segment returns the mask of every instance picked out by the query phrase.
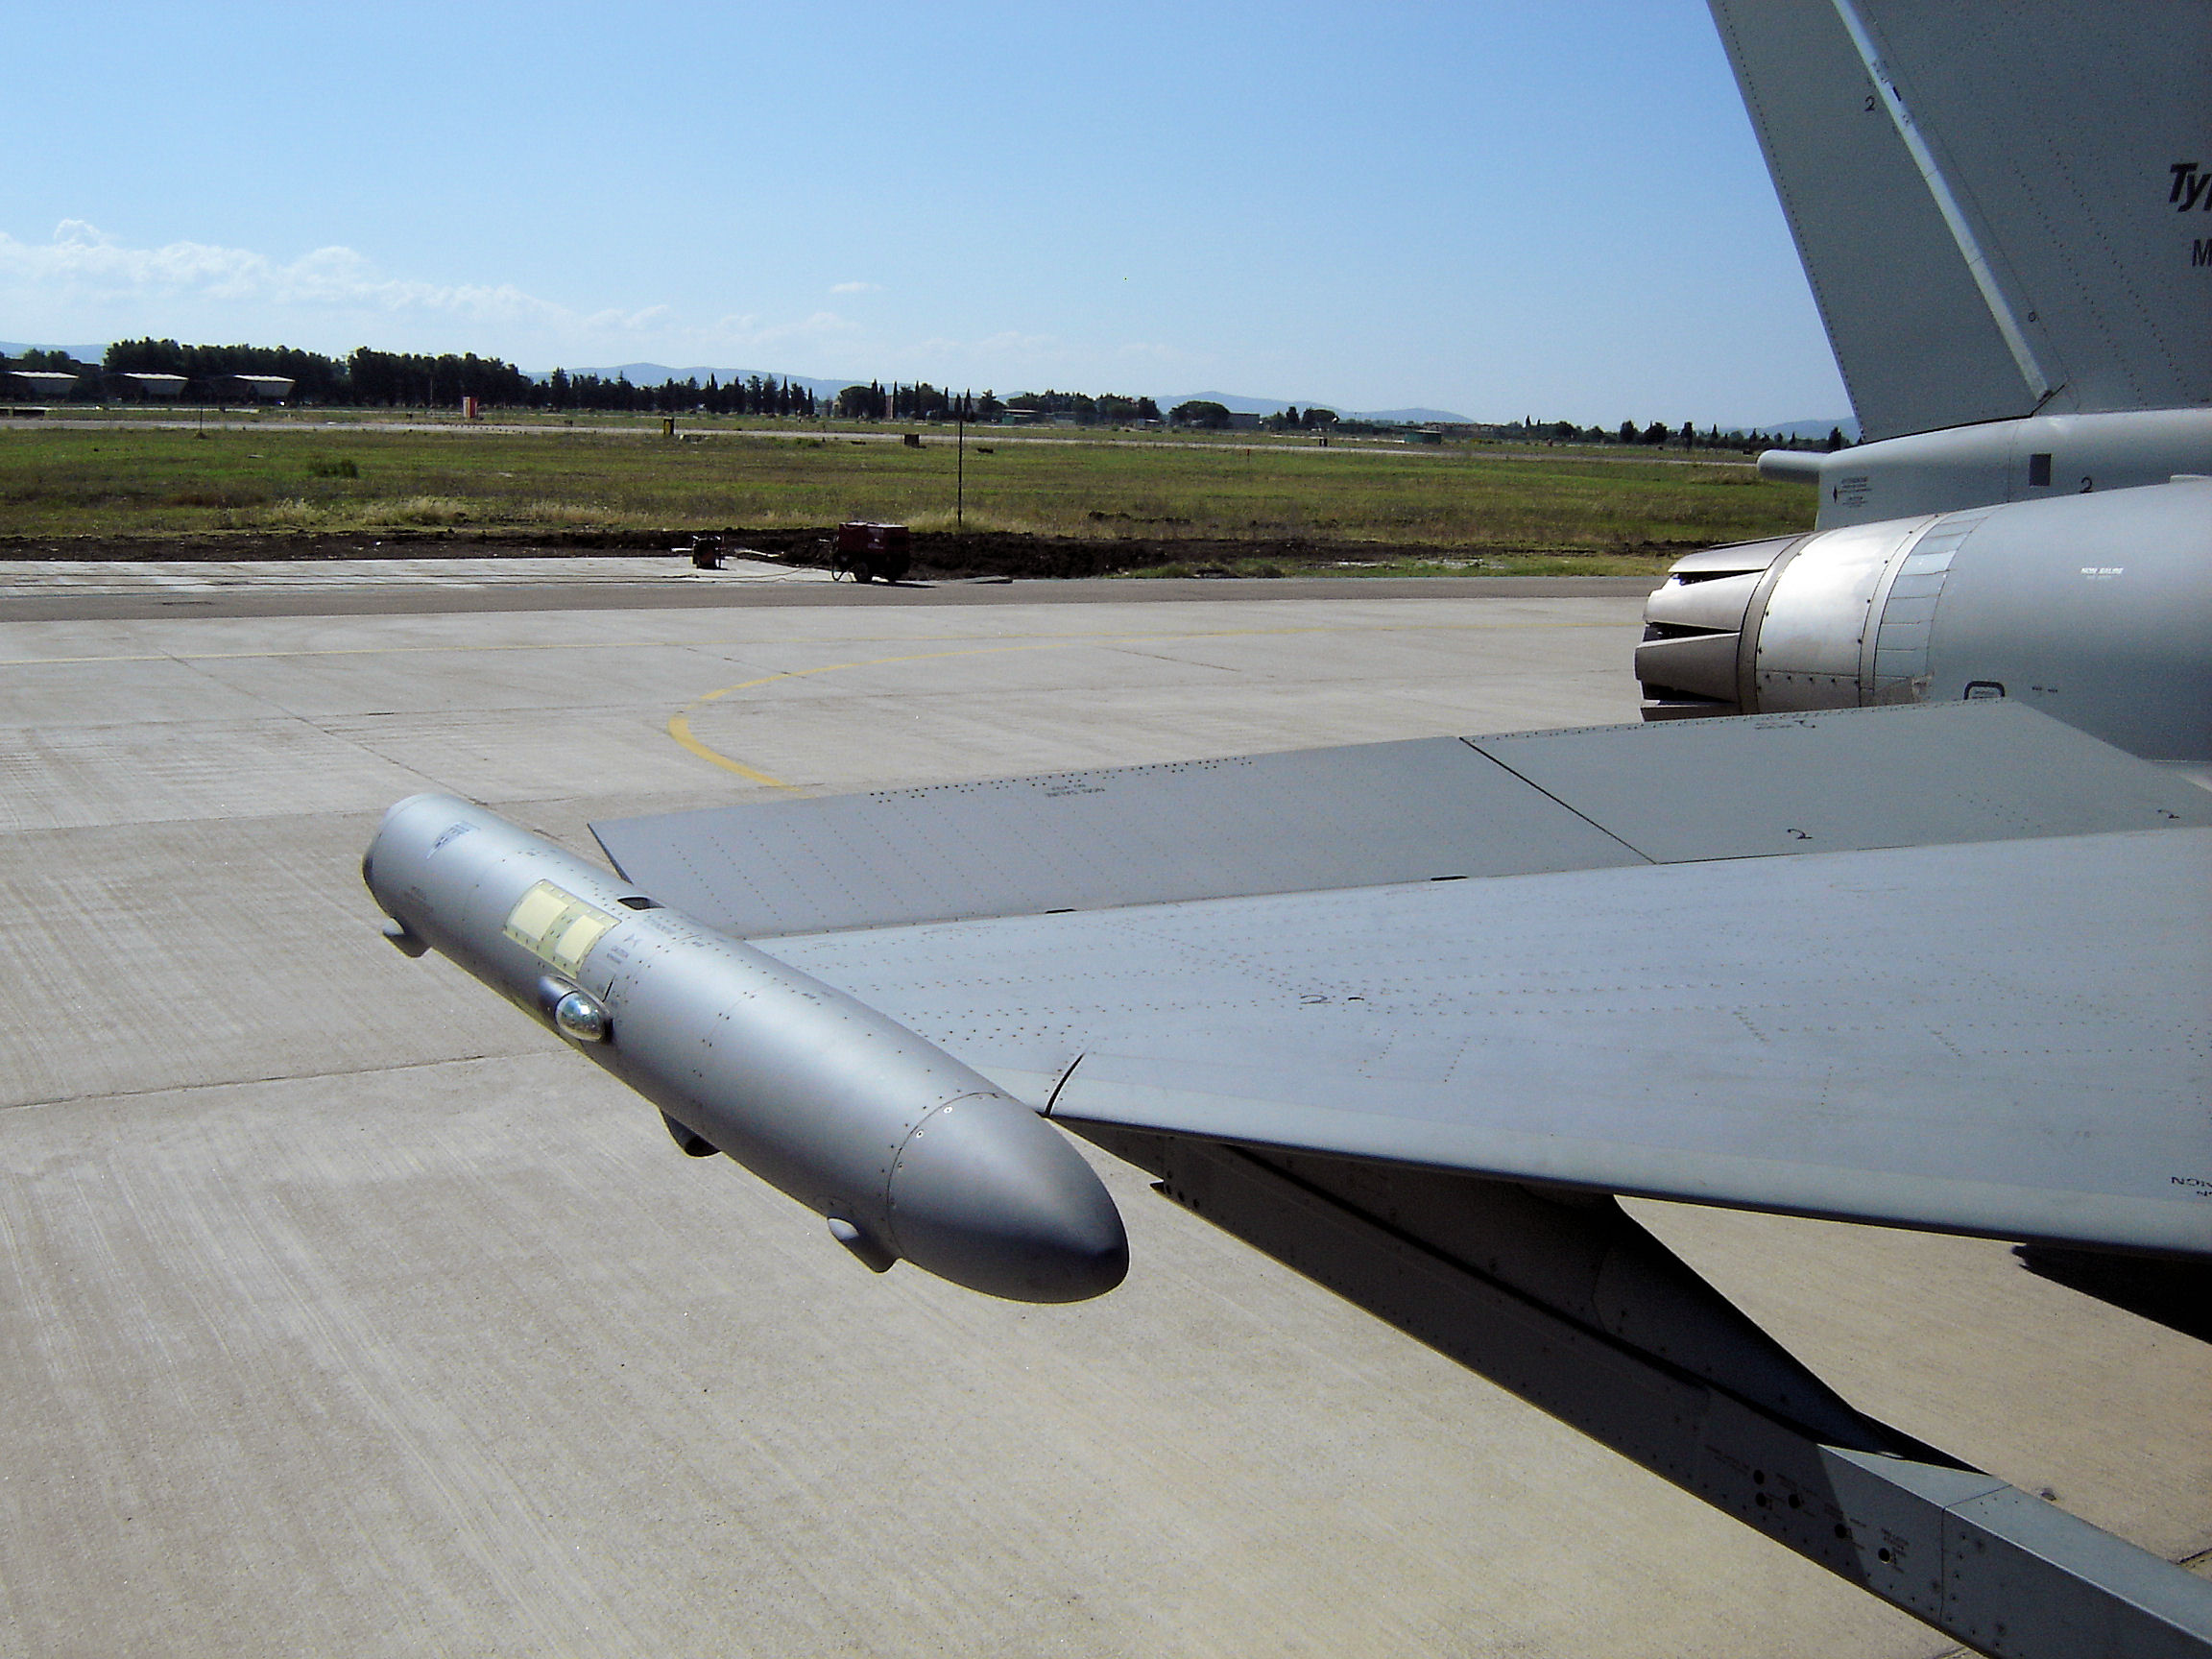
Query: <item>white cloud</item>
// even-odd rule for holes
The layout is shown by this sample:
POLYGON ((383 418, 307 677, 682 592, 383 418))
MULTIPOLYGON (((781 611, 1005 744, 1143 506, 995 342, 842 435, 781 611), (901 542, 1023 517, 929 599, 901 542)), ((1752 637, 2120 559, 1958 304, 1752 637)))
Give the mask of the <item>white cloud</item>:
POLYGON ((506 284, 445 284, 384 276, 359 252, 340 246, 320 248, 285 263, 252 251, 182 240, 155 248, 129 248, 84 220, 64 219, 47 244, 22 242, 0 231, 0 280, 56 297, 114 301, 137 297, 173 301, 187 297, 221 302, 444 314, 476 320, 556 322, 570 320, 566 309, 506 284))
MULTIPOLYGON (((983 385, 1070 383, 1127 375, 1153 379, 1189 356, 1148 341, 1111 346, 1009 327, 982 337, 937 337, 900 345, 834 308, 794 314, 733 308, 709 321, 661 302, 572 307, 506 283, 442 282, 387 274, 359 250, 334 244, 282 259, 252 250, 189 240, 134 248, 84 219, 66 219, 44 243, 0 233, 0 313, 23 338, 117 340, 141 333, 188 338, 280 339, 337 352, 366 342, 410 350, 470 349, 507 357, 532 367, 651 358, 673 362, 769 362, 810 373, 869 369, 885 376, 983 385)), ((877 292, 878 284, 856 280, 836 284, 833 293, 877 292)))
POLYGON ((736 311, 705 325, 662 303, 576 309, 506 283, 440 282, 388 275, 356 249, 329 245, 286 260, 251 250, 187 240, 132 248, 83 219, 65 219, 45 243, 0 234, 0 310, 18 331, 41 337, 122 338, 142 330, 170 336, 237 330, 241 337, 319 339, 325 349, 344 349, 369 331, 396 336, 401 349, 438 349, 446 342, 540 365, 591 360, 610 353, 673 354, 672 361, 693 361, 699 352, 776 347, 842 347, 859 340, 859 325, 830 309, 786 319, 736 311))
POLYGON ((1011 329, 1003 330, 975 342, 975 349, 980 350, 1036 354, 1052 350, 1061 344, 1055 336, 1041 334, 1025 334, 1011 329))
POLYGON ((979 375, 988 374, 1002 378, 1018 374, 1042 375, 1072 373, 1095 354, 1083 349, 1072 348, 1059 336, 1007 329, 972 341, 934 340, 920 349, 952 357, 979 375))
POLYGON ((862 280, 854 280, 837 283, 831 286, 829 291, 833 295, 843 295, 883 291, 881 285, 862 280))
POLYGON ((670 308, 662 303, 626 312, 616 308, 606 308, 580 319, 580 325, 587 330, 603 333, 611 332, 632 334, 658 330, 655 325, 670 316, 670 308))
POLYGON ((858 325, 831 311, 816 311, 805 319, 787 323, 764 325, 756 314, 725 316, 701 336, 706 345, 743 348, 779 344, 790 341, 830 342, 851 340, 858 334, 858 325))

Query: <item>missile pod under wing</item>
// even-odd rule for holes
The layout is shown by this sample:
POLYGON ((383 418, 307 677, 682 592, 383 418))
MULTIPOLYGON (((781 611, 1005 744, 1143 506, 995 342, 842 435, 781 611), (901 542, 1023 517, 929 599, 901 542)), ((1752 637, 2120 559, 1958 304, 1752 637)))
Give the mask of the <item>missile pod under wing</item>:
POLYGON ((1127 1270, 1127 1240, 1118 1213, 1094 1171, 1058 1131, 965 1065, 875 1010, 757 950, 653 902, 606 871, 455 797, 425 793, 389 809, 363 860, 364 880, 388 917, 385 934, 410 955, 433 949, 554 1030, 660 1108, 686 1151, 718 1149, 828 1219, 833 1236, 879 1272, 899 1259, 972 1289, 1044 1304, 1085 1299, 1115 1287, 1127 1270))

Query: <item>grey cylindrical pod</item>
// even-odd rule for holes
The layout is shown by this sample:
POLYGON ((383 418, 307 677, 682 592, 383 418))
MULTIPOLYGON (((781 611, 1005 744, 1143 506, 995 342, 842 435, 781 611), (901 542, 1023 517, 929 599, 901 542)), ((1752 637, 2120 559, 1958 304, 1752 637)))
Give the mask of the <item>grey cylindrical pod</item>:
POLYGON ((1125 1273, 1128 1246, 1118 1214, 1093 1170, 1057 1131, 964 1064, 874 1009, 751 947, 646 901, 610 873, 455 797, 419 794, 390 808, 364 859, 364 880, 409 945, 427 945, 556 1030, 681 1124, 878 1250, 985 1293, 1036 1302, 1074 1301, 1111 1289, 1125 1273))

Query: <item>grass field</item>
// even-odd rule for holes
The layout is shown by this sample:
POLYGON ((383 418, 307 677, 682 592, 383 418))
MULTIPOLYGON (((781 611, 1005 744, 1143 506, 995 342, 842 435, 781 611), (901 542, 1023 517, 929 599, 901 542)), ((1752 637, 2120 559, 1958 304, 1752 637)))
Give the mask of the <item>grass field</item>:
MULTIPOLYGON (((126 539, 282 532, 367 533, 453 527, 517 538, 565 531, 823 526, 854 517, 905 521, 919 530, 949 530, 954 521, 955 454, 948 434, 918 448, 824 429, 693 429, 672 442, 651 421, 629 429, 410 430, 367 421, 328 430, 275 416, 205 432, 57 421, 0 426, 0 537, 126 539)), ((1764 482, 1749 465, 1566 450, 1517 456, 1476 445, 1431 448, 1262 441, 1044 441, 972 431, 965 461, 967 528, 1091 541, 1248 541, 1261 548, 1388 549, 1396 568, 1648 570, 1682 548, 1795 531, 1810 524, 1814 503, 1803 488, 1764 482)))

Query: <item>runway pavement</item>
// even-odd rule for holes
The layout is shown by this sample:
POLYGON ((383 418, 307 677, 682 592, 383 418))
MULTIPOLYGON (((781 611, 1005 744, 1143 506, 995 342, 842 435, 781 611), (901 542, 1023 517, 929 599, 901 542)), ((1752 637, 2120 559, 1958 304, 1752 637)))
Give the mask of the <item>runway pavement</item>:
MULTIPOLYGON (((617 579, 590 605, 580 583, 341 579, 312 591, 213 570, 154 592, 119 571, 73 595, 19 579, 0 604, 0 1655, 217 1654, 1936 1655, 1947 1643, 1153 1197, 1135 1171, 1097 1157, 1134 1238, 1130 1282, 1101 1302, 1056 1310, 997 1304, 904 1269, 870 1276, 808 1214, 725 1161, 683 1158, 650 1109, 436 958, 410 963, 377 937, 357 859, 382 807, 423 787, 465 793, 589 854, 588 819, 759 798, 1353 741, 1633 719, 1637 599, 1521 593, 1486 581, 1257 597, 1258 584, 1175 584, 1186 604, 1100 583, 965 601, 903 589, 657 604, 617 579)), ((1868 1410, 2174 1559, 2212 1549, 2212 1350, 2024 1273, 2001 1244, 1643 1204, 1637 1214, 1868 1410)))
POLYGON ((1649 577, 1303 577, 1232 580, 1131 578, 1014 581, 999 577, 858 585, 834 579, 824 569, 736 557, 717 570, 695 570, 687 558, 668 556, 521 556, 409 560, 370 557, 293 562, 227 562, 32 560, 0 562, 0 622, 153 618, 196 611, 230 616, 431 613, 531 610, 720 608, 733 607, 1132 604, 1302 599, 1608 597, 1642 599, 1653 584, 1649 577))

